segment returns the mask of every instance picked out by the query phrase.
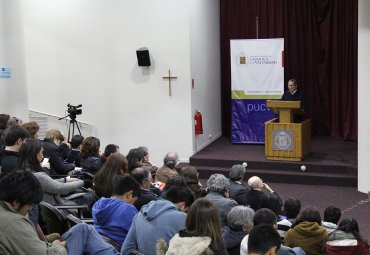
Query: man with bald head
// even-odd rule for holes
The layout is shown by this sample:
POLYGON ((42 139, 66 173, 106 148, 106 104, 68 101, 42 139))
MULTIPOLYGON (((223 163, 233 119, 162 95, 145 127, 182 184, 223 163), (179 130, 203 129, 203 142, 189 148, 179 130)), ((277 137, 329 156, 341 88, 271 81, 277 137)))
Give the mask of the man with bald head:
POLYGON ((179 161, 178 153, 176 152, 170 152, 168 153, 167 153, 163 160, 164 161, 164 165, 158 169, 156 173, 155 180, 161 182, 166 183, 169 178, 173 176, 177 176, 179 175, 175 168, 175 167, 179 161))
POLYGON ((272 190, 268 184, 264 183, 262 179, 261 178, 257 176, 252 176, 248 181, 248 185, 250 189, 247 194, 247 205, 249 205, 255 211, 261 208, 262 201, 267 198, 266 197, 266 193, 262 190, 265 190, 270 193, 271 193, 272 196, 275 196, 281 201, 277 193, 272 190))

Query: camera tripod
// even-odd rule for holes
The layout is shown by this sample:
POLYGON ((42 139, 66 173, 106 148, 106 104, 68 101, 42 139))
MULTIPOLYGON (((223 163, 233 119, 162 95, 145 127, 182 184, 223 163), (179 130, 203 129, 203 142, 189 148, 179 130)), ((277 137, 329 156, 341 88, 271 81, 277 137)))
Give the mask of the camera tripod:
POLYGON ((78 123, 75 117, 74 118, 69 114, 64 117, 58 119, 60 120, 64 119, 68 117, 70 117, 71 118, 69 122, 68 131, 68 140, 66 141, 70 142, 72 137, 75 135, 75 127, 77 127, 78 134, 81 135, 81 133, 80 129, 78 125, 78 123), (71 130, 71 125, 72 127, 72 133, 71 130))

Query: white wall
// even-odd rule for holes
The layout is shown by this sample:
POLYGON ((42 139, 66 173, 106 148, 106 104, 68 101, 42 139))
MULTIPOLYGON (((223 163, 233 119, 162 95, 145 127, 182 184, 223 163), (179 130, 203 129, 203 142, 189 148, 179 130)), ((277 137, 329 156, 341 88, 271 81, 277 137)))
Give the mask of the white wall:
POLYGON ((358 190, 362 192, 370 192, 370 126, 369 103, 370 88, 369 84, 370 78, 370 59, 369 61, 370 53, 370 18, 369 14, 370 10, 370 1, 366 0, 359 0, 358 44, 358 118, 359 122, 358 137, 358 190))
POLYGON ((11 78, 0 78, 0 113, 8 114, 15 117, 20 118, 25 121, 28 121, 28 104, 27 87, 25 73, 24 44, 21 9, 19 0, 2 0, 0 3, 0 68, 11 68, 11 78))
POLYGON ((103 148, 107 143, 117 143, 125 155, 130 148, 144 145, 150 149, 150 161, 156 165, 161 165, 164 154, 172 150, 178 150, 181 160, 186 160, 193 154, 191 111, 191 89, 189 31, 189 5, 187 1, 173 0, 44 0, 23 0, 23 12, 24 16, 29 102, 30 109, 63 116, 67 102, 74 105, 83 104, 83 113, 77 119, 93 125, 92 135, 101 138, 103 148), (137 66, 136 49, 145 46, 150 50, 152 66, 148 68, 137 66), (169 69, 179 78, 173 82, 172 97, 168 96, 168 82, 162 79, 169 69))
POLYGON ((220 5, 219 0, 190 0, 190 43, 191 65, 191 76, 194 81, 194 89, 192 89, 192 114, 197 110, 202 113, 203 121, 203 134, 195 136, 193 131, 194 141, 194 150, 198 151, 210 143, 222 134, 221 127, 221 98, 220 94, 221 90, 220 45, 220 5))

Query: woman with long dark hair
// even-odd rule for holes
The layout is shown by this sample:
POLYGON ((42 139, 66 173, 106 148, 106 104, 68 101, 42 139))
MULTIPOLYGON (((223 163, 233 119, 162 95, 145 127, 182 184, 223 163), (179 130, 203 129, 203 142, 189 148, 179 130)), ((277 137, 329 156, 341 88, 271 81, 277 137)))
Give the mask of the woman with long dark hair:
POLYGON ((342 220, 339 224, 338 228, 330 234, 324 247, 324 255, 350 255, 354 254, 359 255, 370 255, 369 246, 365 240, 361 237, 357 221, 353 218, 347 218, 342 220))
POLYGON ((68 178, 52 179, 45 171, 41 166, 41 162, 43 159, 43 146, 42 142, 36 139, 26 139, 23 143, 20 149, 17 163, 16 164, 15 169, 18 170, 18 169, 31 171, 39 181, 41 185, 44 195, 43 200, 51 204, 56 204, 62 202, 60 195, 67 195, 79 188, 83 187, 84 181, 73 178, 68 178))
POLYGON ((126 158, 123 154, 115 153, 109 156, 107 160, 99 171, 95 175, 93 181, 93 189, 95 190, 95 194, 99 197, 104 197, 109 198, 112 194, 113 184, 118 176, 128 175, 128 163, 126 158))
POLYGON ((217 208, 212 203, 205 199, 198 199, 193 203, 188 212, 186 219, 186 229, 181 231, 172 238, 169 243, 168 250, 163 240, 158 242, 157 249, 157 254, 169 254, 186 255, 190 253, 194 255, 199 254, 227 254, 221 233, 221 228, 219 216, 217 208))

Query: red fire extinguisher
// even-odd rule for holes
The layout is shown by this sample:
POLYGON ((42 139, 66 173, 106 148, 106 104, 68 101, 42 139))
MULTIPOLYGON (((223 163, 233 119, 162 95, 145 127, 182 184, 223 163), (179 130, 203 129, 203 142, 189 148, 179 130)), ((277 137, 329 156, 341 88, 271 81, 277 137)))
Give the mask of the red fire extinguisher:
POLYGON ((195 134, 203 134, 202 120, 202 116, 200 112, 196 110, 195 112, 194 119, 195 130, 195 134))

